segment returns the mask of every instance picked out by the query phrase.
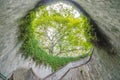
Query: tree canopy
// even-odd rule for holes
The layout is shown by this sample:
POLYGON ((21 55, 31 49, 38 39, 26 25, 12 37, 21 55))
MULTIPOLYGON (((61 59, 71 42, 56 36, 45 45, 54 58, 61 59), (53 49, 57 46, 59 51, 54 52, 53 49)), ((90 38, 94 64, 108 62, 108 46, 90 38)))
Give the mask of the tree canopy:
POLYGON ((60 5, 56 6, 58 7, 49 5, 45 6, 41 6, 30 11, 21 21, 20 30, 20 34, 19 39, 23 41, 23 43, 21 47, 21 50, 23 54, 25 57, 26 58, 30 57, 31 58, 37 63, 35 64, 43 64, 48 65, 54 70, 56 70, 61 67, 72 61, 76 61, 87 56, 92 53, 89 51, 92 47, 92 43, 90 43, 91 38, 92 39, 95 39, 95 37, 91 35, 91 33, 93 30, 93 29, 89 23, 88 19, 83 15, 78 13, 73 7, 69 6, 68 5, 66 9, 65 7, 66 6, 58 3, 60 5))
POLYGON ((89 41, 92 37, 90 33, 91 30, 90 25, 87 18, 85 16, 81 15, 75 17, 75 13, 74 15, 75 9, 73 7, 69 8, 64 8, 63 5, 59 4, 58 7, 60 7, 59 11, 56 11, 58 10, 51 7, 47 8, 49 7, 42 6, 38 12, 36 14, 37 16, 33 23, 33 26, 36 27, 35 32, 34 30, 36 38, 39 42, 39 46, 49 54, 51 54, 61 56, 76 56, 81 55, 88 52, 90 49, 92 45, 89 41))

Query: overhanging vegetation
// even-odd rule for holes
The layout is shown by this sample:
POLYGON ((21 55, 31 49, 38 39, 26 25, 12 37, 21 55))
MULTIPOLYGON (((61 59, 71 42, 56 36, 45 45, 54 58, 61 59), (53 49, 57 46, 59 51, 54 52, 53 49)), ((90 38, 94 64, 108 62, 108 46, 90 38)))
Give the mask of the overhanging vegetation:
MULTIPOLYGON (((72 61, 74 61, 78 60, 82 57, 83 58, 89 55, 90 54, 89 51, 92 47, 92 43, 89 42, 97 37, 91 35, 91 33, 93 30, 90 26, 88 19, 84 16, 82 15, 78 18, 74 18, 74 17, 70 15, 66 16, 66 17, 59 14, 60 13, 55 13, 49 16, 48 12, 46 10, 44 11, 42 16, 37 16, 36 14, 40 11, 44 10, 45 8, 45 6, 33 10, 29 12, 29 14, 24 17, 21 21, 20 31, 21 35, 20 34, 20 39, 23 40, 23 44, 21 48, 21 52, 22 51, 24 56, 27 58, 30 56, 37 64, 44 63, 46 65, 47 65, 51 66, 53 70, 57 70, 59 67, 63 66, 72 61), (49 23, 52 21, 54 21, 61 24, 62 22, 63 24, 63 25, 67 26, 65 30, 67 30, 69 29, 68 33, 71 34, 68 37, 68 41, 72 41, 73 46, 80 46, 81 44, 85 46, 85 49, 88 50, 81 55, 82 56, 70 57, 61 57, 51 54, 50 54, 41 47, 39 41, 41 37, 40 36, 38 40, 38 36, 36 39, 36 28, 41 25, 47 27, 47 25, 49 26, 53 25, 54 26, 56 25, 49 23), (82 43, 78 42, 81 38, 77 36, 73 36, 77 34, 77 35, 82 34, 86 39, 86 41, 82 43), (75 34, 72 36, 71 36, 73 33, 71 30, 74 28, 72 27, 76 27, 75 34)), ((62 34, 66 34, 64 30, 62 33, 62 34)), ((63 28, 63 26, 60 27, 63 28)), ((67 45, 66 47, 68 47, 67 45)), ((65 49, 65 46, 64 47, 65 49)))

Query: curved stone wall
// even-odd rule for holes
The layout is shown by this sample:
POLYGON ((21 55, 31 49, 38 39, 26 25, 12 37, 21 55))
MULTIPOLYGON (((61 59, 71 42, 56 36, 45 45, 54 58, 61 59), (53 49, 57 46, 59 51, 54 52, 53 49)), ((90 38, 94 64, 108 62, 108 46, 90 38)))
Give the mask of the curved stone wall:
MULTIPOLYGON (((120 46, 120 1, 118 0, 73 0, 83 7, 83 8, 88 14, 95 22, 98 26, 101 32, 107 36, 108 37, 108 41, 110 42, 112 46, 111 51, 114 53, 111 53, 111 54, 105 51, 104 49, 96 47, 93 55, 91 61, 87 64, 81 67, 70 71, 63 79, 64 80, 120 80, 120 50, 119 52, 120 46)), ((41 66, 35 66, 35 64, 32 60, 28 59, 26 61, 18 51, 22 43, 23 42, 18 42, 18 38, 19 32, 18 28, 19 24, 19 19, 20 19, 26 15, 28 11, 35 7, 39 2, 41 0, 0 0, 0 72, 7 76, 9 78, 12 73, 12 72, 18 68, 23 67, 28 68, 32 67, 35 73, 37 73, 38 76, 42 78, 46 76, 51 73, 51 69, 47 67, 47 70, 43 65, 41 66), (43 73, 44 71, 44 75, 43 73)))

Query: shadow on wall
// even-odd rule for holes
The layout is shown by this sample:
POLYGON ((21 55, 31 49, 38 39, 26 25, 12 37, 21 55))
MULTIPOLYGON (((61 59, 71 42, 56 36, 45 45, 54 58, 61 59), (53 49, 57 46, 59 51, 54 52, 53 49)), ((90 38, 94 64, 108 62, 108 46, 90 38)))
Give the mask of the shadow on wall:
POLYGON ((91 17, 82 7, 83 6, 81 6, 77 3, 74 1, 70 0, 70 2, 74 4, 89 20, 90 21, 90 25, 92 25, 91 28, 92 26, 95 30, 94 31, 96 34, 97 40, 93 41, 95 40, 91 41, 94 45, 95 46, 99 48, 103 49, 109 53, 112 54, 116 54, 117 53, 115 49, 115 47, 114 49, 109 41, 110 38, 107 36, 105 34, 99 27, 91 17))

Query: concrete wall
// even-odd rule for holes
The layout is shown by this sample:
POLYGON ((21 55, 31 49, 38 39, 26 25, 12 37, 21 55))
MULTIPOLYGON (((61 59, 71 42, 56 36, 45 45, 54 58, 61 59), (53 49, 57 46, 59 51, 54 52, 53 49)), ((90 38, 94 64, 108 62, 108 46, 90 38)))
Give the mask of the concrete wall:
MULTIPOLYGON (((83 7, 84 9, 91 17, 97 24, 101 31, 109 37, 109 40, 115 50, 116 54, 112 54, 108 53, 101 48, 95 48, 94 54, 91 61, 88 64, 74 70, 72 70, 62 79, 65 80, 120 80, 120 50, 119 52, 120 46, 120 1, 118 0, 73 0, 75 1, 83 7)), ((31 10, 37 4, 39 0, 0 0, 0 72, 4 74, 8 77, 10 76, 15 69, 22 67, 28 67, 26 68, 32 67, 35 72, 38 76, 42 78, 51 73, 51 69, 47 67, 47 70, 43 65, 39 67, 40 66, 35 66, 35 63, 31 60, 29 59, 25 60, 18 51, 22 43, 20 42, 18 42, 18 27, 19 25, 18 20, 23 17, 27 14, 27 11, 31 10)))
MULTIPOLYGON (((120 42, 119 44, 120 40, 120 17, 119 19, 120 15, 120 1, 118 0, 73 0, 75 1, 83 7, 84 9, 90 16, 95 22, 102 31, 105 35, 106 34, 109 39, 109 40, 112 45, 117 51, 117 52, 120 53, 119 48, 120 50, 120 42)), ((120 54, 118 54, 119 56, 120 54)))
POLYGON ((38 0, 25 0, 27 1, 23 0, 0 0, 0 72, 5 75, 5 76, 10 77, 10 76, 14 70, 16 70, 18 68, 25 67, 23 68, 28 68, 32 67, 35 72, 36 72, 39 77, 43 77, 51 73, 51 69, 47 67, 46 67, 43 65, 39 66, 35 66, 35 62, 33 62, 33 61, 29 59, 25 60, 24 58, 19 51, 18 51, 22 43, 20 42, 18 42, 18 37, 19 33, 18 29, 19 23, 19 19, 25 16, 29 10, 30 10, 40 1, 38 0))
POLYGON ((84 71, 81 72, 81 75, 83 75, 83 77, 81 76, 82 79, 80 80, 120 80, 120 48, 120 0, 74 0, 79 3, 90 16, 97 24, 98 26, 105 35, 107 35, 108 39, 108 40, 112 45, 112 46, 115 51, 112 52, 114 53, 108 53, 102 49, 98 48, 95 49, 94 55, 90 63, 80 68, 84 71))

